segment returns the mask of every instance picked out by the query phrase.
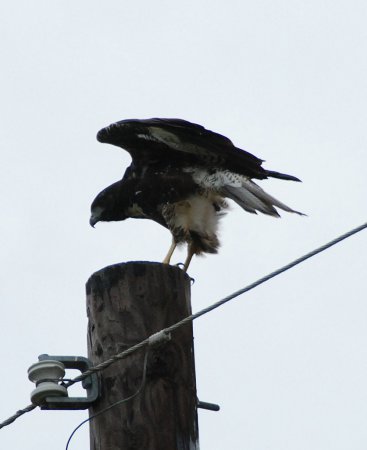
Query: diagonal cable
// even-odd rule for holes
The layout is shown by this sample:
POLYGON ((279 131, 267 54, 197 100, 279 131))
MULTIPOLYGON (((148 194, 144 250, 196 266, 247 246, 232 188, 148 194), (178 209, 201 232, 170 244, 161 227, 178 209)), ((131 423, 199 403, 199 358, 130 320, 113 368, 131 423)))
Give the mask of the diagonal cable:
MULTIPOLYGON (((251 290, 286 271, 305 261, 348 238, 353 235, 367 228, 367 223, 362 224, 364 225, 359 226, 325 244, 295 260, 280 268, 261 278, 247 286, 235 292, 215 303, 185 318, 169 327, 163 329, 160 333, 168 334, 186 324, 214 310, 233 299, 251 290)), ((149 337, 136 344, 124 351, 89 369, 69 382, 66 387, 77 382, 81 381, 90 375, 105 369, 115 362, 124 358, 125 358, 132 353, 149 344, 149 337)))
MULTIPOLYGON (((92 374, 101 371, 118 361, 125 358, 136 351, 148 345, 154 337, 160 334, 167 335, 171 332, 200 317, 210 312, 237 297, 251 290, 273 278, 320 253, 367 228, 367 222, 357 227, 308 253, 280 268, 261 278, 247 286, 235 292, 213 304, 191 315, 151 336, 136 344, 124 351, 117 354, 103 362, 89 369, 65 384, 65 388, 83 380, 92 374)), ((10 424, 22 415, 35 409, 37 405, 28 405, 27 407, 19 411, 9 418, 0 424, 0 429, 10 424)))

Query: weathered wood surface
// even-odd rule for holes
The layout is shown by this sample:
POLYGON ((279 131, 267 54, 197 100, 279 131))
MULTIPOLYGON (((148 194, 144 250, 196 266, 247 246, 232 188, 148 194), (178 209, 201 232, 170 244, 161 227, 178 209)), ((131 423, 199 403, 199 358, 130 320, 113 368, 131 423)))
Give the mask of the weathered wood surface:
MULTIPOLYGON (((90 424, 91 450, 194 450, 199 448, 198 441, 197 407, 192 327, 191 323, 172 333, 172 340, 157 348, 151 348, 149 352, 146 384, 142 393, 126 403, 116 406, 93 419, 90 424)), ((190 279, 180 268, 156 263, 142 262, 129 262, 107 267, 93 274, 87 283, 88 343, 89 358, 96 364, 123 350, 185 317, 191 313, 190 294, 190 279)), ((143 349, 114 364, 100 374, 102 396, 90 409, 91 415, 117 401, 133 394, 141 385, 145 350, 143 349)))

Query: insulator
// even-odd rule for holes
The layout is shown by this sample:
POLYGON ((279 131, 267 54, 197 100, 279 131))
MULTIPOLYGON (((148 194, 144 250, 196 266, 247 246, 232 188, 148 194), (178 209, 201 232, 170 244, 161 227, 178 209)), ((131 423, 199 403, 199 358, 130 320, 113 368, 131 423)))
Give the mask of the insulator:
POLYGON ((67 397, 68 393, 66 387, 58 384, 65 374, 65 368, 63 363, 55 360, 44 360, 36 363, 29 367, 28 374, 29 379, 36 384, 36 388, 31 393, 31 402, 38 405, 42 404, 47 397, 67 397))

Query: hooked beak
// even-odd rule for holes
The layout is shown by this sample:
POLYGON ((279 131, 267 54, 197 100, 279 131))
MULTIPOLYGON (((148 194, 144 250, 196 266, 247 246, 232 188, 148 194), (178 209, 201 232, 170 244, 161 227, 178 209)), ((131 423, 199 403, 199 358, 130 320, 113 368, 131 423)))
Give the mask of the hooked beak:
POLYGON ((92 227, 94 228, 95 224, 101 220, 103 213, 103 208, 96 206, 91 208, 91 214, 89 222, 92 227))
POLYGON ((96 223, 100 220, 96 217, 97 216, 91 215, 89 222, 90 226, 92 226, 94 228, 96 223))

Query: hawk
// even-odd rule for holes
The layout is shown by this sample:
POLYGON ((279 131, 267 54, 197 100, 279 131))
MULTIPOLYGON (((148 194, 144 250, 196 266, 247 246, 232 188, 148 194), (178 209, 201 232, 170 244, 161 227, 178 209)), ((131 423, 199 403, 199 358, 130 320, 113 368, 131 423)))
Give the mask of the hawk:
POLYGON ((253 181, 271 178, 296 181, 301 181, 293 176, 262 168, 263 160, 235 146, 227 137, 204 128, 203 126, 179 119, 153 118, 143 120, 133 119, 116 122, 100 130, 96 140, 123 148, 131 154, 132 162, 127 169, 122 179, 112 184, 97 195, 91 206, 90 226, 94 226, 99 221, 120 221, 129 218, 150 219, 169 229, 172 235, 172 243, 162 263, 169 264, 173 253, 178 244, 187 243, 188 247, 187 257, 183 267, 186 271, 194 254, 217 253, 219 245, 217 234, 218 222, 228 207, 226 199, 231 199, 248 212, 254 214, 258 212, 279 218, 277 209, 302 215, 270 195, 253 181))

